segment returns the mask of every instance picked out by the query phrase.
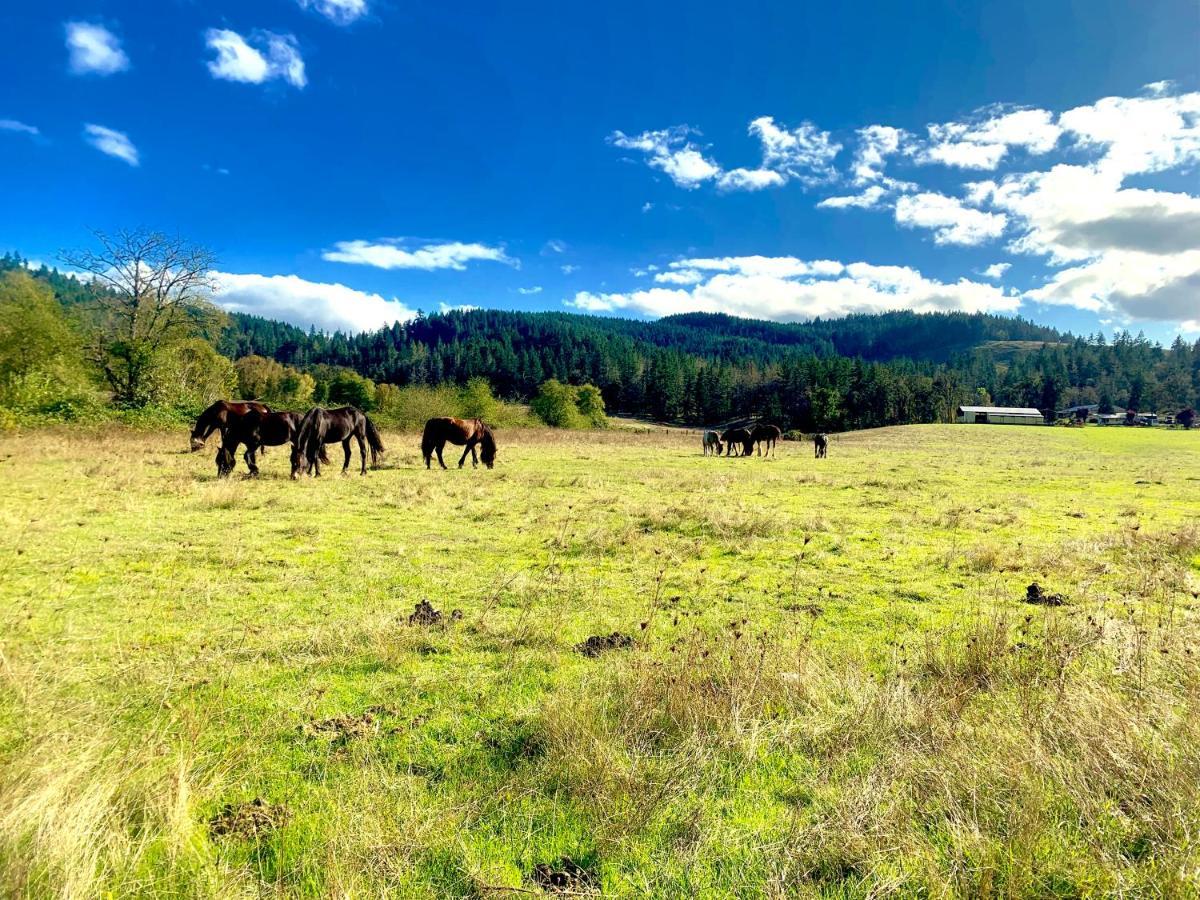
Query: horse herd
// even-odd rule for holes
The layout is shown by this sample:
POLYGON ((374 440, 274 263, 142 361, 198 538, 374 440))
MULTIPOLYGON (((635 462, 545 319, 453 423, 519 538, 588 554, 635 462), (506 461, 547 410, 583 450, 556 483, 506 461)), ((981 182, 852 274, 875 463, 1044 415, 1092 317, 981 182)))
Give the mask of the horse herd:
MULTIPOLYGON (((291 478, 306 474, 321 475, 321 463, 329 463, 325 445, 342 443, 345 457, 342 472, 348 471, 352 457, 351 440, 358 443, 362 474, 366 475, 368 446, 374 468, 385 449, 378 429, 363 411, 350 405, 330 410, 317 406, 304 413, 273 410, 262 402, 217 400, 198 417, 191 434, 191 451, 200 451, 213 433, 220 432, 221 442, 216 455, 218 477, 230 476, 236 465, 236 449, 245 446, 243 457, 251 475, 258 475, 257 452, 265 447, 287 445, 291 446, 291 478)), ((474 468, 480 460, 491 470, 498 452, 493 430, 479 419, 430 418, 424 426, 421 447, 426 467, 430 468, 434 454, 444 470, 443 451, 447 443, 465 447, 457 465, 462 468, 469 453, 474 468)), ((778 426, 761 423, 703 432, 703 455, 750 456, 757 448, 758 456, 773 455, 782 433, 778 426)), ((827 454, 827 439, 822 433, 813 436, 815 453, 819 459, 827 454)))
MULTIPOLYGON (((257 401, 242 402, 219 400, 207 408, 198 418, 192 431, 190 447, 193 452, 201 450, 214 432, 220 432, 221 443, 216 456, 218 477, 228 476, 236 466, 236 450, 240 445, 246 447, 243 457, 251 475, 259 475, 255 454, 263 447, 291 445, 291 478, 306 474, 320 475, 320 464, 330 462, 324 449, 327 444, 342 443, 345 456, 343 472, 349 469, 352 454, 351 439, 357 442, 361 460, 361 474, 367 474, 366 455, 369 446, 374 467, 385 449, 378 429, 363 411, 353 406, 330 409, 316 407, 303 414, 287 411, 276 411, 257 401)), ((469 453, 474 467, 481 460, 490 470, 494 465, 497 449, 492 429, 480 420, 440 417, 427 420, 422 437, 422 452, 428 469, 435 454, 442 468, 446 468, 442 455, 446 442, 465 447, 458 464, 461 469, 469 453)))
MULTIPOLYGON (((750 456, 756 449, 759 456, 774 455, 776 444, 782 435, 781 429, 774 425, 760 423, 752 426, 731 427, 723 431, 709 430, 704 432, 702 440, 703 455, 721 456, 723 452, 727 456, 750 456)), ((823 458, 827 456, 828 440, 824 434, 813 435, 815 458, 823 458)))

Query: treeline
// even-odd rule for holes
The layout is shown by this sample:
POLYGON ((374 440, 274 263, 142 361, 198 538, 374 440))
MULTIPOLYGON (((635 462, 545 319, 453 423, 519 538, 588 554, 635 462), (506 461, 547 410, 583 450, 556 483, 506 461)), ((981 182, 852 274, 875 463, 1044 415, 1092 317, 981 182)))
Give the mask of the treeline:
MULTIPOLYGON (((949 419, 959 403, 1031 406, 1047 411, 1083 402, 1168 413, 1200 403, 1200 342, 1177 340, 1168 348, 1123 332, 1109 342, 1101 335, 1079 339, 1024 320, 986 315, 893 313, 791 325, 696 313, 647 322, 564 314, 488 310, 422 315, 409 322, 358 335, 328 334, 238 313, 219 318, 196 312, 187 328, 155 350, 154 364, 146 367, 141 397, 132 405, 160 404, 184 410, 215 390, 302 408, 306 403, 352 403, 367 409, 392 410, 397 422, 452 395, 462 401, 469 385, 487 384, 500 412, 516 420, 522 415, 510 404, 541 399, 542 408, 573 424, 589 423, 594 409, 691 424, 716 424, 753 415, 773 420, 786 429, 830 431, 949 419), (595 385, 597 396, 568 390, 581 385, 595 385)), ((48 342, 66 348, 54 366, 71 356, 87 361, 94 306, 103 306, 105 289, 44 267, 29 273, 29 280, 48 288, 66 338, 48 342)), ((103 386, 94 352, 89 363, 54 384, 42 378, 42 401, 69 395, 68 382, 103 386)), ((0 271, 25 276, 25 263, 13 254, 0 258, 0 271)), ((104 352, 123 351, 119 340, 104 352)))

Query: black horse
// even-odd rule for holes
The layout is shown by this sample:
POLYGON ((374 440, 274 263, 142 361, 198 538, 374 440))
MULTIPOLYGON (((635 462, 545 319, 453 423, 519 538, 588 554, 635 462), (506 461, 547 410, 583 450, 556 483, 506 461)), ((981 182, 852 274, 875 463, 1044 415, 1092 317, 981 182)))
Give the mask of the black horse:
POLYGON ((442 469, 447 468, 442 457, 444 446, 448 442, 465 447, 458 464, 459 468, 463 467, 468 453, 472 456, 473 467, 478 467, 475 445, 479 445, 479 456, 487 468, 493 468, 497 450, 494 435, 491 428, 479 419, 461 419, 449 417, 438 417, 427 420, 422 437, 422 453, 428 470, 435 452, 442 469))
POLYGON ((758 455, 764 455, 764 444, 767 453, 774 454, 776 443, 781 437, 782 432, 778 426, 767 424, 757 424, 751 431, 751 439, 757 446, 758 455))
POLYGON ((218 400, 209 406, 197 419, 191 434, 190 448, 193 453, 204 447, 207 440, 214 431, 221 431, 223 439, 227 428, 254 412, 267 413, 271 411, 267 405, 256 401, 236 401, 218 400))
POLYGON ((721 434, 721 441, 726 444, 726 456, 736 456, 740 455, 749 456, 753 451, 754 443, 749 430, 741 427, 729 428, 721 434), (739 447, 741 452, 736 452, 739 447))
POLYGON ((377 465, 379 456, 385 451, 378 429, 362 411, 351 405, 332 410, 316 407, 307 412, 301 422, 292 453, 292 479, 311 470, 319 477, 323 445, 339 442, 343 444, 345 455, 343 473, 348 470, 351 458, 350 438, 357 439, 361 460, 361 474, 366 475, 366 445, 370 445, 372 468, 377 465))
POLYGON ((828 439, 826 435, 822 433, 818 433, 813 436, 815 458, 827 458, 828 439))
MULTIPOLYGON (((240 444, 246 447, 243 457, 252 476, 260 474, 256 462, 256 454, 259 449, 269 446, 291 445, 294 450, 303 416, 296 412, 264 412, 252 411, 245 416, 233 422, 223 431, 222 444, 217 457, 218 475, 222 477, 230 474, 236 465, 235 451, 240 444)), ((319 462, 329 463, 323 444, 319 454, 319 462)))

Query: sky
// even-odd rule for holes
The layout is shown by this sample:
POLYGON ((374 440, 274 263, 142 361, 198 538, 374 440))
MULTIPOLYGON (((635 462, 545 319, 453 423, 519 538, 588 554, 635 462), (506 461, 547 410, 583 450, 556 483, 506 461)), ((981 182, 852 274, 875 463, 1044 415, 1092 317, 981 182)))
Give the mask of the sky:
POLYGON ((700 310, 788 322, 897 309, 982 311, 1018 315, 1083 334, 1129 328, 1161 341, 1200 336, 1200 5, 1193 0, 1045 0, 1036 4, 926 0, 907 2, 574 3, 446 4, 394 0, 163 0, 157 3, 12 0, 0 12, 7 39, 0 61, 0 247, 53 265, 63 250, 91 246, 93 230, 153 228, 205 245, 219 257, 220 305, 308 326, 358 331, 449 308, 484 307, 651 317, 700 310))

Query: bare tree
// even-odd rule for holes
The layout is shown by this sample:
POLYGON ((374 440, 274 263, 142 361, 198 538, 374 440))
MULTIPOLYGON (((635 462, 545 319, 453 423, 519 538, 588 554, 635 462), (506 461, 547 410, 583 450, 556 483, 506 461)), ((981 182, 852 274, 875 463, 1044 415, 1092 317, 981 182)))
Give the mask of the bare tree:
POLYGON ((210 300, 217 287, 214 275, 216 260, 210 250, 155 231, 134 230, 113 233, 95 232, 99 248, 62 252, 61 258, 65 265, 90 276, 102 290, 97 292, 95 340, 92 347, 93 357, 112 389, 115 403, 136 406, 146 402, 151 387, 149 377, 156 357, 165 347, 205 330, 221 317, 210 300))

